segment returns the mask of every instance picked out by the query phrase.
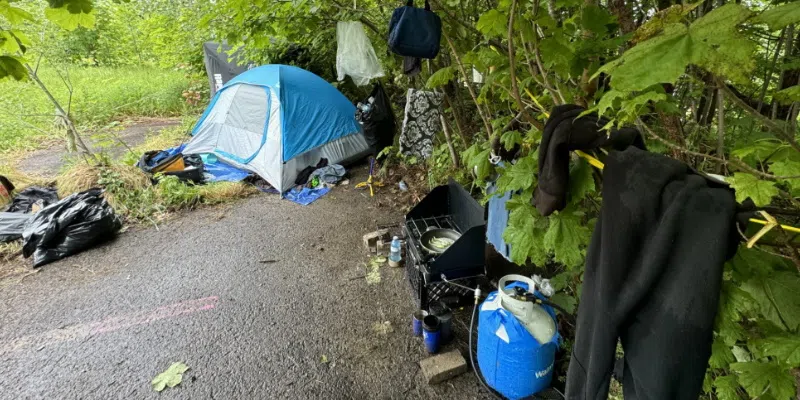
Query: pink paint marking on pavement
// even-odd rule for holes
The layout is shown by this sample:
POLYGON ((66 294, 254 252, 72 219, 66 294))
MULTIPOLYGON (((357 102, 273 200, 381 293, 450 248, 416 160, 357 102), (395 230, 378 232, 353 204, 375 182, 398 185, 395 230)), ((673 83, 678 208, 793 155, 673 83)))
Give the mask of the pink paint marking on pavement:
POLYGON ((190 314, 196 312, 209 310, 214 308, 218 300, 217 296, 185 301, 166 306, 163 306, 151 311, 108 318, 102 321, 91 324, 90 334, 101 334, 115 331, 138 325, 148 324, 160 320, 190 314))
POLYGON ((94 335, 107 333, 139 325, 149 324, 161 320, 214 309, 219 300, 217 295, 204 298, 184 301, 160 307, 153 310, 110 317, 100 321, 90 323, 73 325, 36 334, 28 335, 0 344, 0 354, 10 351, 14 351, 31 345, 44 346, 56 343, 83 339, 94 335))

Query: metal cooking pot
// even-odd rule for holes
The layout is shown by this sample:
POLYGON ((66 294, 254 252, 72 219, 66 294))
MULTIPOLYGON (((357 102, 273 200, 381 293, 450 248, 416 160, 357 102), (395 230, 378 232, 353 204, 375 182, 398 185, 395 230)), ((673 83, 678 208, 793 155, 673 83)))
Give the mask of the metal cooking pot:
POLYGON ((433 239, 444 238, 450 239, 454 242, 460 238, 461 234, 454 230, 442 228, 433 228, 435 229, 430 229, 422 234, 420 241, 423 249, 432 254, 441 254, 448 249, 438 249, 430 244, 433 239))

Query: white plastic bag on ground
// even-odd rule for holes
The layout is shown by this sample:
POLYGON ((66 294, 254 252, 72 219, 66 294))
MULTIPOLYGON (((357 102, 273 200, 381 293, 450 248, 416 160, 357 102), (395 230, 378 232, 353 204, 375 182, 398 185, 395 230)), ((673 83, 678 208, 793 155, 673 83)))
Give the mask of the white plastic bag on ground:
POLYGON ((337 41, 338 45, 337 54, 337 79, 340 81, 344 80, 345 75, 349 75, 358 86, 367 85, 372 78, 384 77, 384 72, 372 45, 367 36, 361 23, 356 21, 342 21, 337 23, 337 41))

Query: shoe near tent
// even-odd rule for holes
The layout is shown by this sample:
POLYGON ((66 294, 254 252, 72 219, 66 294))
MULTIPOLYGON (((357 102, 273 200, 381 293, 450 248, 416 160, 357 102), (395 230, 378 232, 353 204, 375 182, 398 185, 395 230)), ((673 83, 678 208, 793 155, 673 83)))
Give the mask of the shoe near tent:
POLYGON ((355 117, 355 108, 348 99, 329 83, 312 73, 297 67, 282 65, 265 65, 247 71, 228 82, 214 97, 192 132, 193 137, 183 150, 184 154, 213 153, 223 162, 259 175, 274 187, 283 192, 291 188, 299 172, 310 165, 316 165, 321 158, 326 158, 331 164, 352 162, 370 154, 371 150, 355 117))
POLYGON ((226 83, 236 76, 244 72, 253 67, 252 63, 242 60, 240 55, 236 51, 231 54, 231 47, 226 43, 206 42, 203 44, 204 62, 210 86, 210 93, 213 97, 220 88, 226 83))

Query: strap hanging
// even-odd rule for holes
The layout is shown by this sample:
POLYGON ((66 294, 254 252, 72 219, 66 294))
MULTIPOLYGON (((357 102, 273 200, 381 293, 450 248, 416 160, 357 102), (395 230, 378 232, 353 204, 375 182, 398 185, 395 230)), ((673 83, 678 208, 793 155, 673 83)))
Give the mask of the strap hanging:
MULTIPOLYGON (((431 7, 429 1, 430 0, 425 0, 425 10, 430 11, 431 11, 431 7)), ((414 7, 413 0, 408 0, 405 6, 414 7)))

